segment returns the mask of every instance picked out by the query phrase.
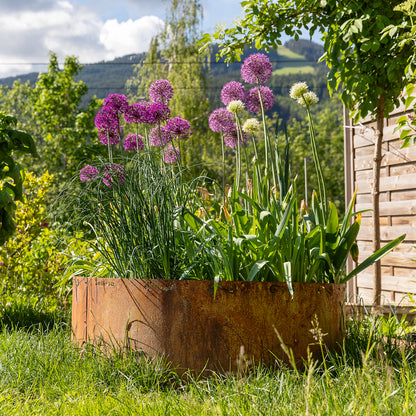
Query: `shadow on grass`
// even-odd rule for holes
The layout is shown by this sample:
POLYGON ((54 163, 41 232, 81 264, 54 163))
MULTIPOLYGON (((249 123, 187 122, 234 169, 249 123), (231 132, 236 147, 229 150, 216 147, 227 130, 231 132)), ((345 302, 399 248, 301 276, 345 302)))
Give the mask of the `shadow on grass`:
POLYGON ((70 319, 70 314, 59 310, 53 311, 45 311, 29 305, 14 303, 12 304, 0 305, 0 329, 10 329, 8 330, 22 329, 30 331, 35 330, 40 330, 48 332, 57 325, 64 325, 69 323, 70 319))

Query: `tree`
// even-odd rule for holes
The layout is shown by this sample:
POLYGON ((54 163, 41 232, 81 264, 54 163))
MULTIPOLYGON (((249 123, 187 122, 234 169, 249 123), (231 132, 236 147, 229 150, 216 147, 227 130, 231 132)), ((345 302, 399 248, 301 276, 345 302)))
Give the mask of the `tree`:
MULTIPOLYGON (((413 54, 413 46, 405 43, 399 52, 396 41, 388 36, 381 37, 381 31, 386 27, 400 25, 403 20, 402 14, 393 8, 401 1, 389 1, 313 0, 306 2, 302 0, 248 0, 240 3, 244 8, 244 15, 235 27, 219 29, 214 35, 203 35, 202 44, 207 45, 212 42, 220 42, 220 55, 231 58, 240 56, 246 44, 254 43, 257 48, 277 48, 281 43, 282 33, 298 39, 303 28, 307 28, 311 36, 318 30, 322 33, 325 53, 324 58, 330 70, 328 74, 328 86, 331 92, 342 86, 341 99, 356 121, 370 114, 376 117, 375 144, 373 171, 372 204, 374 229, 373 234, 373 251, 380 249, 379 198, 380 167, 382 155, 383 121, 399 102, 399 96, 406 84, 404 75, 409 59, 413 54)), ((374 304, 380 304, 381 284, 381 266, 379 262, 375 266, 374 281, 374 304)))
POLYGON ((73 56, 66 57, 63 69, 59 68, 57 55, 51 51, 48 71, 39 75, 33 92, 32 105, 37 138, 40 143, 40 151, 45 161, 41 167, 42 171, 47 169, 54 174, 58 182, 66 181, 76 173, 81 163, 89 157, 89 144, 96 136, 94 125, 94 118, 100 103, 97 99, 93 98, 84 109, 82 103, 83 96, 87 93, 88 88, 83 82, 76 79, 82 67, 79 63, 77 58, 73 56))
POLYGON ((188 120, 192 124, 193 133, 181 150, 181 158, 184 165, 189 167, 195 165, 194 172, 200 172, 202 163, 210 153, 210 144, 206 139, 208 128, 207 122, 209 107, 209 102, 206 95, 206 79, 209 69, 207 60, 210 55, 200 55, 197 43, 200 37, 200 21, 202 17, 202 8, 198 0, 173 0, 170 5, 164 29, 161 33, 153 38, 146 58, 143 63, 137 65, 135 70, 136 76, 127 82, 127 87, 135 98, 146 98, 148 89, 151 83, 158 79, 168 79, 174 88, 175 94, 169 105, 172 114, 188 120))
POLYGON ((0 246, 4 244, 14 232, 16 227, 15 218, 16 201, 21 201, 23 197, 23 189, 24 171, 21 165, 15 159, 19 154, 28 153, 33 156, 37 156, 35 145, 31 136, 27 133, 14 128, 17 122, 16 118, 5 114, 4 112, 0 112, 0 246))

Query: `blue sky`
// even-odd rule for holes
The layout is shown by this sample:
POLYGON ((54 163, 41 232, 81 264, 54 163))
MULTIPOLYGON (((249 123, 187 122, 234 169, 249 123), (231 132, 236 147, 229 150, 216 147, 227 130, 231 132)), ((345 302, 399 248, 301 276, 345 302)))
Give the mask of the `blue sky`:
MULTIPOLYGON (((45 66, 39 64, 48 62, 48 52, 51 50, 57 54, 62 62, 67 55, 76 55, 82 63, 88 63, 111 59, 128 54, 146 51, 152 37, 163 28, 166 12, 170 2, 165 0, 4 0, 0 0, 0 78, 41 70, 45 70, 45 66)), ((224 23, 230 26, 242 11, 239 0, 201 0, 204 14, 202 25, 202 32, 211 32, 216 24, 224 23)))

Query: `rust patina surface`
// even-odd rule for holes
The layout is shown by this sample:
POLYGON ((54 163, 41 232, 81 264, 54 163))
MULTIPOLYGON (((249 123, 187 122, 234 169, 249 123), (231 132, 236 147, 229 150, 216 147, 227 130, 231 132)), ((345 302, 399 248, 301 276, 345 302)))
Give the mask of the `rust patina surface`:
POLYGON ((320 354, 313 323, 316 316, 320 331, 324 334, 323 340, 328 348, 333 349, 342 342, 343 334, 342 322, 343 318, 342 306, 345 298, 345 284, 325 284, 293 283, 294 297, 292 298, 285 283, 251 282, 221 282, 214 296, 213 282, 202 281, 134 280, 75 277, 74 282, 72 320, 73 338, 76 343, 91 342, 133 348, 153 357, 163 356, 180 371, 192 370, 198 373, 205 368, 223 372, 237 371, 240 365, 263 363, 267 365, 274 364, 277 360, 288 361, 276 332, 280 334, 285 344, 292 349, 297 362, 306 358, 308 345, 314 355, 320 354))

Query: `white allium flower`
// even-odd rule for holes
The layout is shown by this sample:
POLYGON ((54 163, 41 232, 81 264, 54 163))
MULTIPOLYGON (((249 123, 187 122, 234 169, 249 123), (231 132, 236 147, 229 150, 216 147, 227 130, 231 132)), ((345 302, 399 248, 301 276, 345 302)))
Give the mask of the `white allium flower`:
POLYGON ((244 110, 245 106, 243 102, 239 100, 233 100, 228 104, 227 109, 230 113, 235 114, 239 113, 244 110))
POLYGON ((244 132, 253 134, 260 130, 261 126, 260 122, 255 118, 251 118, 246 120, 242 127, 242 129, 244 132))
POLYGON ((313 92, 311 91, 307 91, 303 96, 298 99, 298 103, 304 106, 311 106, 317 103, 319 100, 318 96, 313 92))
POLYGON ((291 98, 297 100, 299 99, 305 94, 309 91, 308 86, 305 82, 300 82, 296 83, 291 87, 290 92, 289 94, 291 98))

